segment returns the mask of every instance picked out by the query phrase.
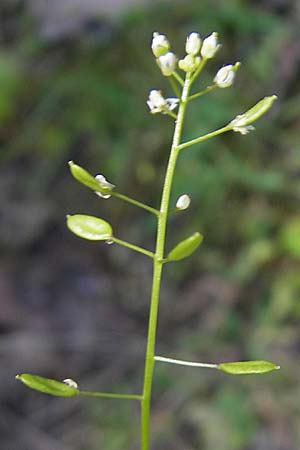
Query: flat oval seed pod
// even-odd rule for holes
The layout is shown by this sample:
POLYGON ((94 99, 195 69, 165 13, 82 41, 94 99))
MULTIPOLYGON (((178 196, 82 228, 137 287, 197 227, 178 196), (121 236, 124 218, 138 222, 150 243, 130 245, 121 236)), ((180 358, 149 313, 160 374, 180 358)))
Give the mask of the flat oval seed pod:
POLYGON ((88 187, 94 191, 101 191, 100 188, 99 182, 87 171, 80 166, 70 161, 69 164, 70 169, 71 173, 76 180, 88 187))
POLYGON ((203 236, 198 232, 197 232, 193 234, 193 235, 186 239, 182 241, 173 248, 168 255, 167 258, 168 261, 177 261, 185 258, 191 255, 198 247, 201 243, 203 239, 203 236))
POLYGON ((22 374, 16 376, 16 380, 17 379, 24 383, 27 387, 50 395, 62 397, 72 397, 78 395, 79 391, 75 388, 68 385, 68 384, 51 379, 46 378, 30 374, 22 374))
POLYGON ((83 215, 71 215, 67 216, 67 225, 70 230, 76 235, 82 238, 89 240, 109 240, 112 236, 112 228, 110 224, 103 220, 99 218, 93 216, 83 215))
POLYGON ((255 374, 259 374, 266 373, 271 371, 280 369, 280 366, 274 364, 274 363, 267 361, 245 361, 243 362, 236 362, 222 363, 218 365, 218 369, 233 375, 255 374))

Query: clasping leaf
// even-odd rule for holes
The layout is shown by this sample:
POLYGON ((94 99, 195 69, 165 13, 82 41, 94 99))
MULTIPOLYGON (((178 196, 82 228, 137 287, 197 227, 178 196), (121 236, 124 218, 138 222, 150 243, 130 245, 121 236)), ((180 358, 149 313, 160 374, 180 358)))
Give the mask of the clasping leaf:
POLYGON ((221 363, 218 365, 218 369, 233 375, 255 374, 259 374, 266 373, 271 371, 280 369, 280 366, 274 364, 274 363, 267 361, 245 361, 243 362, 235 362, 221 363))
POLYGON ((27 387, 50 395, 62 397, 73 397, 79 394, 78 389, 72 387, 66 383, 30 374, 26 374, 17 375, 16 378, 17 379, 24 383, 27 387))
POLYGON ((177 244, 170 252, 167 257, 167 261, 177 261, 185 258, 191 255, 198 247, 201 243, 203 239, 203 236, 198 232, 197 232, 193 234, 193 235, 177 244))
POLYGON ((111 225, 105 221, 99 218, 93 216, 85 215, 67 215, 67 225, 70 230, 76 235, 82 238, 89 240, 109 240, 113 234, 111 225))

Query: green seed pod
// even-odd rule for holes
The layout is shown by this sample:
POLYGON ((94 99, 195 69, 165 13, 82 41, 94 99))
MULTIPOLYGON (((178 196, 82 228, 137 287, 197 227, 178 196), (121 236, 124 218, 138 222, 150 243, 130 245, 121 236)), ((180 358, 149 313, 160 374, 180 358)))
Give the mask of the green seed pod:
POLYGON ((170 252, 167 257, 167 261, 177 261, 185 258, 191 255, 198 247, 201 243, 203 239, 203 236, 198 232, 197 232, 193 234, 193 235, 177 244, 170 252))
POLYGON ((22 374, 16 376, 16 380, 17 379, 24 383, 27 387, 50 395, 62 397, 72 397, 77 396, 79 392, 77 388, 72 387, 66 383, 30 374, 22 374))
POLYGON ((247 132, 254 128, 250 124, 258 119, 270 109, 273 103, 277 99, 277 95, 266 97, 261 100, 254 106, 244 113, 239 115, 229 123, 234 132, 239 132, 242 134, 247 134, 247 132))
POLYGON ((70 161, 69 164, 70 169, 71 173, 75 179, 86 186, 95 191, 100 191, 100 186, 98 181, 87 171, 80 166, 70 161))
POLYGON ((99 218, 93 216, 83 215, 67 215, 67 225, 70 230, 76 235, 82 238, 89 240, 110 240, 112 236, 112 228, 110 224, 103 220, 99 218))
POLYGON ((280 369, 280 366, 274 364, 274 363, 267 361, 245 361, 243 362, 236 362, 222 363, 218 365, 218 369, 233 375, 255 374, 259 374, 266 373, 271 371, 280 369))

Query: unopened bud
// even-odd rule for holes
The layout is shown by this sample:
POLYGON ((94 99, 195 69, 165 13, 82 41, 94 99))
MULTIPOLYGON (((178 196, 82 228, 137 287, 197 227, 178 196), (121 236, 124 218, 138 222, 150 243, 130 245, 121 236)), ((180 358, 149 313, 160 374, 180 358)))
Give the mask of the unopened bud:
POLYGON ((196 57, 190 54, 188 54, 183 59, 178 62, 178 65, 180 69, 186 72, 193 72, 198 68, 201 61, 201 59, 198 55, 198 57, 196 57))
POLYGON ((157 59, 158 64, 164 76, 171 76, 174 71, 176 67, 177 59, 175 54, 171 52, 168 52, 157 59))
POLYGON ((156 58, 157 58, 167 53, 170 47, 169 41, 168 40, 165 35, 154 32, 151 47, 153 53, 156 58))
POLYGON ((227 65, 218 70, 218 71, 214 79, 215 84, 220 88, 225 88, 230 87, 233 83, 235 76, 235 72, 233 69, 233 65, 227 65))
POLYGON ((217 73, 214 79, 214 83, 220 88, 226 88, 232 85, 233 82, 235 78, 235 75, 241 64, 238 62, 234 64, 236 65, 227 65, 221 68, 217 73))
POLYGON ((201 45, 201 39, 198 33, 193 32, 187 37, 186 44, 186 53, 194 56, 199 53, 199 52, 201 45))
POLYGON ((190 206, 191 198, 186 194, 182 194, 177 200, 176 204, 176 208, 180 210, 184 210, 188 208, 190 206))
POLYGON ((206 59, 210 59, 213 58, 217 51, 220 46, 218 43, 218 34, 215 32, 204 39, 201 50, 201 56, 206 59))

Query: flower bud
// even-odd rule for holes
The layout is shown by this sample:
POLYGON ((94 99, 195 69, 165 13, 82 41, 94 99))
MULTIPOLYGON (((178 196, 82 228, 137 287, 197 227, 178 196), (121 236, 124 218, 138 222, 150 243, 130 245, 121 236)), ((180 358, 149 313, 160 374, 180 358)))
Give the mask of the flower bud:
POLYGON ((100 175, 96 175, 95 178, 98 182, 101 188, 105 191, 107 191, 107 193, 104 192, 104 193, 97 191, 95 191, 95 194, 99 196, 100 198, 107 199, 111 197, 111 193, 110 195, 109 191, 112 191, 115 187, 116 186, 110 183, 109 183, 103 175, 99 174, 100 175))
POLYGON ((178 62, 178 65, 180 69, 186 72, 194 72, 198 67, 201 61, 201 59, 198 55, 198 57, 188 54, 183 59, 178 62))
POLYGON ((218 71, 214 79, 215 84, 220 88, 225 88, 230 87, 233 83, 235 77, 235 73, 233 65, 227 65, 218 70, 218 71))
POLYGON ((169 51, 170 45, 168 40, 165 35, 154 32, 151 47, 153 53, 156 58, 157 58, 163 55, 169 51))
POLYGON ((204 39, 201 50, 201 56, 206 59, 210 59, 213 58, 217 51, 220 46, 218 43, 218 33, 214 32, 206 38, 204 39))
POLYGON ((191 200, 191 198, 186 194, 182 194, 177 200, 176 204, 176 208, 180 210, 184 210, 188 208, 190 204, 191 200))
POLYGON ((157 59, 158 64, 164 76, 171 76, 174 71, 176 67, 177 59, 175 54, 171 52, 168 52, 157 59))
POLYGON ((198 55, 201 45, 201 39, 198 33, 193 32, 187 37, 186 44, 186 52, 187 54, 195 56, 197 53, 198 55))

